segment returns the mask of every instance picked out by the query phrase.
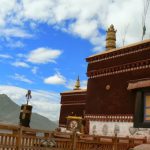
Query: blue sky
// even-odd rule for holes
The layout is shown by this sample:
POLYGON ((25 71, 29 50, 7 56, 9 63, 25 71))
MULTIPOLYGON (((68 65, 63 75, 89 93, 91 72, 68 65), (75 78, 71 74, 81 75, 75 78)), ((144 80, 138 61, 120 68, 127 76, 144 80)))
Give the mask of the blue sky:
MULTIPOLYGON (((113 24, 117 30, 117 47, 123 46, 123 38, 125 38, 125 45, 142 40, 141 39, 142 29, 142 16, 146 2, 146 0, 128 0, 124 1, 116 0, 93 0, 95 1, 87 0, 19 0, 0 0, 0 26, 0 82, 0 93, 4 93, 11 97, 16 103, 20 105, 25 102, 25 96, 27 89, 31 89, 33 97, 30 103, 34 106, 34 111, 39 113, 47 117, 52 120, 58 120, 60 107, 60 94, 58 93, 68 90, 72 90, 78 75, 80 76, 81 84, 81 88, 86 88, 87 82, 86 72, 87 68, 87 64, 85 58, 91 55, 105 50, 105 32, 110 25, 113 24), (134 16, 140 16, 138 18, 134 16)), ((145 22, 147 30, 144 39, 150 38, 150 10, 148 9, 145 22)))
POLYGON ((87 64, 85 58, 92 54, 92 45, 86 40, 71 35, 51 27, 46 24, 37 24, 38 32, 34 32, 35 29, 30 30, 31 37, 23 39, 11 37, 9 40, 15 41, 19 41, 23 43, 23 46, 19 47, 14 47, 10 46, 8 42, 2 39, 1 42, 1 56, 0 54, 1 60, 1 70, 3 70, 0 75, 3 80, 0 81, 1 84, 5 84, 17 86, 20 86, 27 89, 36 89, 49 90, 53 90, 57 92, 61 92, 68 89, 65 84, 71 80, 75 80, 79 74, 81 80, 87 80, 86 75, 86 70, 87 64), (39 60, 41 52, 37 53, 38 49, 45 50, 45 54, 47 52, 53 53, 51 52, 57 52, 56 55, 48 57, 44 56, 43 60, 39 60), (54 76, 54 75, 58 75, 64 82, 60 80, 58 83, 54 81, 54 83, 47 83, 49 82, 44 83, 44 79, 54 76), (33 58, 30 58, 33 60, 28 60, 29 54, 34 51, 37 52, 33 58), (4 50, 7 49, 7 51, 4 50))

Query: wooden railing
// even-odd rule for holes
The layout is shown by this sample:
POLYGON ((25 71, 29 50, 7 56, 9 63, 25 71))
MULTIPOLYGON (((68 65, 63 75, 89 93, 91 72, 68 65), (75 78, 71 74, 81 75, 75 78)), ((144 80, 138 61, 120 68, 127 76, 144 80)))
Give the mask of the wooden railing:
POLYGON ((141 138, 121 137, 113 136, 115 137, 97 136, 92 136, 80 134, 70 134, 57 132, 53 132, 42 130, 38 130, 17 126, 0 124, 0 150, 128 150, 128 149, 140 144, 148 142, 146 138, 141 138))

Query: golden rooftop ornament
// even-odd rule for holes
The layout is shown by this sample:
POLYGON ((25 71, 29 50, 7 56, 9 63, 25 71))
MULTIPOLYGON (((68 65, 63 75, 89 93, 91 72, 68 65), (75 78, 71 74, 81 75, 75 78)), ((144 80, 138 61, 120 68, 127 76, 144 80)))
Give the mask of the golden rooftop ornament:
POLYGON ((113 25, 111 25, 106 32, 107 32, 106 39, 106 48, 107 50, 111 49, 116 48, 116 31, 118 30, 115 30, 113 25))
POLYGON ((80 90, 80 80, 78 75, 78 78, 76 82, 74 90, 80 90))

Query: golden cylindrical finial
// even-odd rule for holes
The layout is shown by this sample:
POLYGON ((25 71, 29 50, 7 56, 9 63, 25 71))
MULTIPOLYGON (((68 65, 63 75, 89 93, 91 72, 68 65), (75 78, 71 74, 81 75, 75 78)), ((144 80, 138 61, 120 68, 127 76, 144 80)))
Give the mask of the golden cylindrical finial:
POLYGON ((113 25, 111 25, 106 32, 107 32, 106 41, 106 48, 107 50, 111 49, 116 48, 116 30, 115 30, 113 25))
POLYGON ((79 90, 80 88, 80 82, 79 75, 75 84, 74 90, 79 90))

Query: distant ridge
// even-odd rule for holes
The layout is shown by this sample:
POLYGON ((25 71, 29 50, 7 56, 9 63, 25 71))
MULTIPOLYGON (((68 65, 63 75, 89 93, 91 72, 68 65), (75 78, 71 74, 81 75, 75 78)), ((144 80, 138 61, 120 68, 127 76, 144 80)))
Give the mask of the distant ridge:
MULTIPOLYGON (((20 106, 13 102, 8 96, 4 94, 0 94, 0 123, 8 123, 18 125, 19 121, 20 107, 20 106)), ((32 128, 46 130, 54 130, 57 126, 58 125, 54 122, 43 116, 36 113, 32 113, 30 127, 32 128)))

